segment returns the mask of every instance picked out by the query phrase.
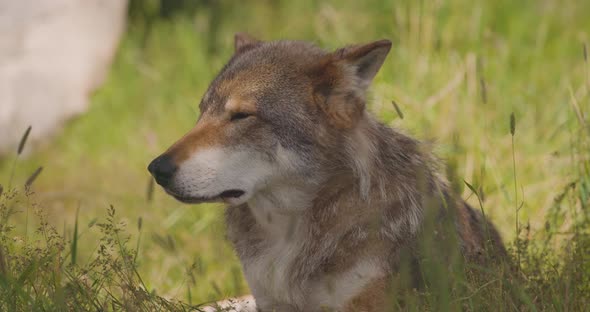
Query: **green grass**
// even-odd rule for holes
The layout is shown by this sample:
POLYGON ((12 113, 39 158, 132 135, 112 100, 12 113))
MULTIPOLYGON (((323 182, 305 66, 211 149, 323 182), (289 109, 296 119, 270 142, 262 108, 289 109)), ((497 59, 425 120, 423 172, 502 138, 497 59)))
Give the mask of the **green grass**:
MULTIPOLYGON (((569 298, 556 273, 542 282, 531 279, 536 273, 549 274, 550 269, 534 263, 545 245, 553 247, 542 256, 554 260, 564 253, 558 268, 586 271, 576 282, 588 284, 589 268, 569 258, 588 247, 587 235, 588 199, 590 193, 588 120, 577 116, 590 113, 590 66, 583 58, 583 47, 590 42, 590 1, 539 1, 326 1, 297 1, 253 1, 243 6, 225 0, 201 7, 191 17, 179 16, 169 20, 155 19, 149 28, 142 18, 132 19, 105 84, 94 95, 88 113, 68 123, 60 136, 40 146, 31 156, 18 160, 13 185, 20 188, 39 165, 45 168, 33 184, 34 196, 20 196, 18 205, 6 199, 13 161, 12 155, 0 160, 0 182, 5 188, 3 201, 18 212, 6 220, 16 227, 9 232, 26 242, 26 237, 34 237, 39 217, 31 203, 39 202, 47 221, 65 238, 62 252, 69 253, 74 245, 76 262, 80 267, 92 262, 105 235, 95 224, 104 222, 107 208, 113 204, 119 219, 129 225, 125 230, 137 255, 133 267, 141 277, 147 291, 193 304, 248 292, 238 262, 224 236, 223 210, 217 205, 186 206, 178 203, 156 188, 151 201, 147 200, 149 178, 146 168, 148 162, 194 125, 198 113, 197 105, 209 82, 232 53, 233 32, 247 31, 263 39, 307 39, 331 50, 346 44, 389 38, 395 44, 372 88, 369 109, 383 121, 423 140, 436 140, 437 154, 447 161, 454 188, 478 208, 480 203, 463 181, 477 189, 487 215, 498 225, 506 242, 514 242, 517 205, 522 232, 515 249, 528 251, 522 255, 526 279, 514 287, 515 307, 541 305, 535 295, 542 294, 552 298, 569 298), (512 112, 517 122, 513 145, 509 122, 512 112), (391 101, 395 101, 405 117, 401 120, 391 101)), ((486 291, 466 287, 464 294, 476 294, 486 291)), ((476 309, 477 299, 467 308, 476 309)))

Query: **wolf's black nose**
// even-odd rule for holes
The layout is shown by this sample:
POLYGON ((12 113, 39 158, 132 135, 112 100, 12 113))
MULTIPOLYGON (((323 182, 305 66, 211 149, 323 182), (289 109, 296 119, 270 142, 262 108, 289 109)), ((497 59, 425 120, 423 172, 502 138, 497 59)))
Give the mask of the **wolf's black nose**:
POLYGON ((155 159, 150 163, 148 167, 148 171, 153 175, 157 183, 164 187, 168 185, 172 179, 173 176, 177 169, 177 167, 170 157, 164 154, 155 159))

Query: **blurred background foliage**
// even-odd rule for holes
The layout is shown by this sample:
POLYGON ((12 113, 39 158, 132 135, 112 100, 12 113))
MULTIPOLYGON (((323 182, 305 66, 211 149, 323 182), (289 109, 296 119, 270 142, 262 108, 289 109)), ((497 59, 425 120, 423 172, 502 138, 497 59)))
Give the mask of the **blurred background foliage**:
MULTIPOLYGON (((303 0, 299 1, 264 0, 252 1, 130 0, 128 27, 106 83, 92 98, 93 103, 88 113, 70 122, 61 135, 18 163, 15 184, 20 184, 41 164, 45 169, 35 183, 36 198, 43 204, 53 224, 71 234, 78 209, 80 224, 88 224, 104 215, 111 203, 128 225, 134 225, 141 217, 143 232, 138 256, 139 269, 147 285, 163 295, 200 302, 248 292, 239 264, 224 236, 223 211, 219 205, 184 206, 176 202, 159 189, 150 190, 151 182, 146 167, 149 162, 194 125, 198 114, 198 103, 208 84, 232 54, 234 32, 248 32, 264 40, 287 39, 310 40, 327 49, 335 49, 344 45, 387 38, 393 41, 393 48, 371 90, 369 109, 385 123, 428 141, 436 141, 436 153, 448 163, 448 172, 457 191, 474 204, 478 201, 464 185, 463 179, 473 185, 482 196, 486 212, 499 227, 507 242, 515 237, 515 204, 522 207, 519 218, 533 229, 542 229, 557 197, 572 183, 579 181, 590 191, 590 182, 581 163, 588 160, 588 146, 579 143, 584 132, 584 116, 590 107, 588 63, 584 59, 584 45, 590 41, 590 1, 531 0, 517 1, 502 0, 492 1, 449 0, 421 1, 350 0, 332 1, 303 0), (515 187, 509 119, 513 112, 517 121, 514 141, 517 193, 515 187), (401 120, 391 102, 396 101, 404 116, 401 120), (196 280, 186 269, 195 268, 196 280)), ((11 158, 0 159, 0 177, 8 179, 12 162, 11 158)), ((96 250, 96 246, 90 243, 78 247, 82 259, 96 250)), ((89 243, 97 233, 85 229, 80 236, 89 243)), ((134 226, 129 226, 130 233, 136 237, 138 233, 134 226)), ((578 207, 577 199, 563 203, 578 207)))

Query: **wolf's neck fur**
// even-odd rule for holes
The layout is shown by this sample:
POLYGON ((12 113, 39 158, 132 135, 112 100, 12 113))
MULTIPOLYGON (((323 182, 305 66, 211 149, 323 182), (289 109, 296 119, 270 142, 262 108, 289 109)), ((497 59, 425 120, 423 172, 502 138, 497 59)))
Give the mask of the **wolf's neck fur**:
MULTIPOLYGON (((306 233, 309 229, 300 229, 306 223, 297 221, 303 215, 313 215, 321 219, 345 209, 350 216, 373 214, 379 214, 379 210, 389 206, 400 206, 404 211, 395 212, 406 215, 407 220, 395 220, 385 235, 398 236, 401 229, 404 233, 417 231, 421 218, 421 194, 432 192, 439 182, 433 169, 434 162, 420 150, 420 143, 381 124, 366 114, 355 128, 351 130, 337 148, 331 148, 339 152, 327 160, 326 172, 319 172, 320 178, 309 180, 294 177, 291 181, 273 183, 257 194, 247 203, 258 224, 268 231, 274 238, 287 238, 299 229, 306 233), (424 176, 416 177, 417 172, 424 176)), ((335 219, 342 220, 340 216, 334 215, 335 219)))
POLYGON ((356 128, 352 130, 351 135, 346 138, 345 145, 345 156, 352 173, 358 186, 359 196, 368 201, 370 190, 374 187, 379 189, 383 193, 383 187, 381 179, 372 180, 376 178, 375 171, 380 169, 376 167, 379 163, 376 158, 379 154, 377 148, 381 145, 376 138, 372 137, 370 133, 377 130, 377 124, 372 120, 368 118, 364 118, 356 128))
POLYGON ((288 183, 278 183, 260 191, 248 201, 248 205, 257 223, 264 229, 275 239, 284 240, 288 240, 293 231, 298 227, 298 218, 310 208, 315 192, 309 187, 293 182, 288 183))
POLYGON ((398 201, 407 196, 414 196, 414 193, 427 191, 426 187, 420 190, 417 179, 421 178, 425 181, 431 181, 435 174, 435 163, 428 153, 424 153, 421 143, 382 124, 366 113, 359 123, 345 138, 343 152, 339 159, 352 177, 348 182, 353 186, 362 200, 371 201, 387 202, 398 201), (417 172, 423 174, 423 177, 416 177, 417 172), (415 187, 408 189, 409 184, 415 187))

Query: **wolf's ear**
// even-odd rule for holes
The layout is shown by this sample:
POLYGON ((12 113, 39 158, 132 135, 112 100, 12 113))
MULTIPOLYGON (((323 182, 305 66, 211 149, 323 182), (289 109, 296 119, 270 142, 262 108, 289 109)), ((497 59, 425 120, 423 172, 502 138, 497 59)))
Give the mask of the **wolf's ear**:
POLYGON ((238 54, 236 53, 242 52, 251 48, 261 42, 261 41, 245 33, 236 33, 234 36, 234 53, 238 54))
POLYGON ((354 72, 360 83, 360 87, 363 89, 369 88, 368 87, 384 62, 391 48, 392 44, 390 40, 380 40, 367 44, 347 47, 337 50, 334 54, 335 58, 343 61, 349 64, 354 68, 354 72))
POLYGON ((343 129, 348 128, 353 128, 363 116, 365 107, 365 92, 382 65, 391 47, 391 42, 387 39, 363 45, 345 47, 327 55, 312 66, 308 73, 313 82, 314 100, 318 106, 326 115, 333 126, 343 129))

